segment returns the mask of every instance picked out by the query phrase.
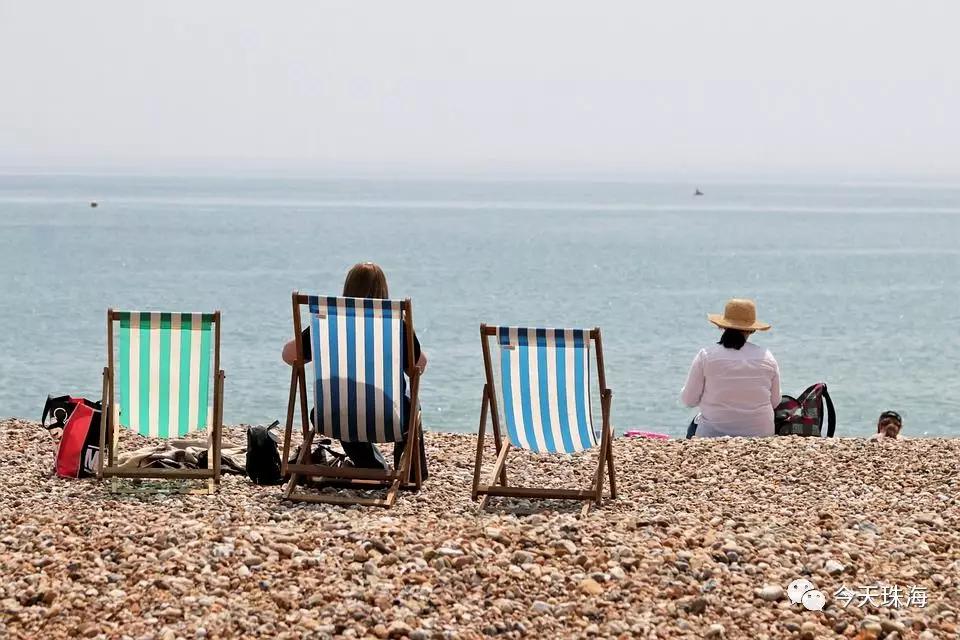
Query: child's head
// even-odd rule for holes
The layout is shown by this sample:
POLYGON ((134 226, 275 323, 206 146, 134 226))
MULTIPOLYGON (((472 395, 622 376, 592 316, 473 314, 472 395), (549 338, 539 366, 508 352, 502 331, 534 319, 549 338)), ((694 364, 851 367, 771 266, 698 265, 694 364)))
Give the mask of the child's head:
POLYGON ((902 418, 896 411, 885 411, 879 416, 877 428, 877 432, 885 437, 892 438, 897 438, 902 428, 902 418))
POLYGON ((345 279, 342 296, 346 297, 384 299, 389 299, 387 283, 383 270, 376 264, 372 262, 363 262, 352 266, 345 279))

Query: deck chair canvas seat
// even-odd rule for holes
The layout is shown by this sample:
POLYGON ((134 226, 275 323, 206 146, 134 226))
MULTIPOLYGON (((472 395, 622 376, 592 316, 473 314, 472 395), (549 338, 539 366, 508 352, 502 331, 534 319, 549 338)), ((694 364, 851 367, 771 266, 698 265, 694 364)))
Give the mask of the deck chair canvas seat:
POLYGON ((298 356, 293 367, 283 448, 284 475, 291 474, 283 493, 285 498, 298 501, 391 507, 400 488, 421 488, 422 476, 417 451, 422 434, 418 398, 420 371, 414 364, 414 338, 412 305, 409 298, 401 301, 306 295, 295 291, 292 298, 294 339, 298 356), (312 442, 318 436, 349 442, 395 443, 406 439, 398 469, 385 470, 314 464, 310 458, 312 442), (321 482, 349 490, 386 489, 385 497, 373 498, 351 495, 296 491, 302 479, 321 482), (303 440, 296 463, 288 463, 298 396, 303 440), (303 356, 302 311, 305 306, 309 317, 311 363, 304 363, 303 356), (410 372, 408 398, 405 371, 410 372), (307 379, 313 387, 308 396, 307 379))
POLYGON ((488 496, 527 497, 583 500, 585 514, 591 503, 600 504, 603 491, 604 474, 609 475, 611 499, 616 497, 616 484, 612 448, 613 433, 610 423, 611 390, 606 387, 600 330, 527 328, 482 325, 480 330, 486 381, 483 391, 472 494, 474 501, 482 496, 481 509, 485 506, 488 496), (512 447, 537 453, 574 454, 599 446, 598 464, 589 489, 559 489, 540 487, 510 486, 507 481, 507 457, 512 447), (599 442, 593 426, 590 393, 590 342, 595 348, 602 420, 599 442), (497 458, 490 481, 481 485, 484 440, 488 414, 491 420, 497 458), (500 357, 499 386, 496 382, 489 341, 495 337, 500 357), (506 442, 501 431, 501 414, 506 424, 506 442))
MULTIPOLYGON (((100 431, 100 454, 97 467, 99 479, 115 478, 186 480, 207 480, 207 491, 213 491, 219 485, 224 372, 220 368, 220 313, 183 313, 116 311, 107 311, 107 336, 108 360, 103 372, 103 405, 106 424, 100 431), (146 437, 177 441, 190 432, 206 430, 210 469, 175 469, 122 467, 117 464, 118 427, 126 428, 146 437)), ((115 491, 118 487, 115 481, 112 486, 115 491)))

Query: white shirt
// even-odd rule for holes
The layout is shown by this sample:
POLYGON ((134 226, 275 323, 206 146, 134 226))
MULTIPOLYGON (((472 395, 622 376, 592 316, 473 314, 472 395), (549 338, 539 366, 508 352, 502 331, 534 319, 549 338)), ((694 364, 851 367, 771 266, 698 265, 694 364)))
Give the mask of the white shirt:
POLYGON ((718 344, 700 350, 694 359, 681 395, 682 402, 689 407, 699 407, 701 412, 697 419, 696 437, 743 436, 774 436, 774 409, 781 400, 779 365, 769 350, 747 342, 740 350, 726 348, 718 344))

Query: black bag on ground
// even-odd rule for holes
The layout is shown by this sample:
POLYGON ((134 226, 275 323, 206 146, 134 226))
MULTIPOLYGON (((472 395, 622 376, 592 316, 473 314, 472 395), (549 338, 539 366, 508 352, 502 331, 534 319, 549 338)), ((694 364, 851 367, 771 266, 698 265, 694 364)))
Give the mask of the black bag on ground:
POLYGON ((828 392, 826 383, 818 382, 805 389, 797 398, 787 395, 783 395, 780 403, 775 410, 775 435, 794 435, 820 437, 823 433, 823 425, 825 413, 827 418, 827 437, 833 437, 836 426, 836 412, 831 398, 828 392))
POLYGON ((280 437, 278 420, 267 426, 254 425, 247 428, 246 474, 256 485, 277 485, 283 482, 281 470, 281 460, 278 448, 278 442, 280 437))
MULTIPOLYGON (((267 426, 256 425, 248 427, 247 434, 246 471, 251 480, 257 485, 280 485, 287 479, 282 475, 281 460, 278 444, 280 440, 280 429, 278 420, 267 426)), ((331 448, 332 440, 325 438, 317 443, 313 450, 311 460, 313 464, 339 467, 346 463, 347 456, 331 448)), ((297 463, 301 448, 297 446, 287 463, 297 463)))

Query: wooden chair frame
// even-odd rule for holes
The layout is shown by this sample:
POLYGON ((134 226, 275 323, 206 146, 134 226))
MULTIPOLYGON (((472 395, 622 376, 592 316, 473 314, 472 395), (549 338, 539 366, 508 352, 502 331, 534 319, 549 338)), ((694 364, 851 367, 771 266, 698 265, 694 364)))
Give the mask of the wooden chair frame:
MULTIPOLYGON (((112 478, 111 492, 141 492, 124 490, 116 480, 123 478, 138 480, 146 479, 181 480, 206 480, 206 488, 199 493, 213 493, 219 487, 221 472, 221 449, 224 381, 226 376, 220 366, 221 313, 217 309, 213 315, 214 336, 213 389, 213 407, 212 424, 207 428, 208 435, 207 439, 208 463, 213 468, 201 469, 171 469, 129 468, 117 466, 118 428, 119 415, 115 404, 114 365, 114 322, 120 321, 120 312, 108 308, 107 315, 107 365, 103 370, 102 402, 104 423, 100 430, 100 451, 97 474, 98 480, 112 478)), ((198 492, 188 488, 186 492, 198 492)))
POLYGON ((290 474, 283 495, 284 499, 317 503, 390 507, 394 504, 399 488, 417 490, 422 486, 422 470, 420 465, 419 442, 422 437, 422 426, 419 405, 419 384, 422 371, 414 361, 414 334, 412 304, 408 297, 400 303, 404 320, 407 361, 406 366, 410 380, 410 401, 406 442, 401 457, 399 468, 391 471, 312 464, 311 446, 320 425, 311 426, 309 416, 309 401, 303 355, 301 311, 303 306, 309 305, 309 296, 294 290, 292 297, 294 338, 297 357, 292 368, 281 465, 284 477, 290 474), (301 477, 341 488, 356 490, 387 489, 387 495, 382 498, 367 498, 355 496, 300 492, 294 491, 301 477), (292 464, 288 462, 290 451, 295 410, 298 396, 303 441, 297 462, 292 464), (409 482, 412 470, 414 482, 409 482))
POLYGON ((507 457, 512 447, 508 440, 504 439, 501 431, 496 386, 488 338, 498 335, 499 327, 481 324, 480 332, 486 381, 483 389, 472 492, 474 502, 482 496, 479 508, 484 509, 489 496, 579 500, 584 501, 583 514, 588 512, 591 504, 601 504, 605 470, 609 476, 610 487, 609 498, 616 498, 616 479, 612 447, 613 431, 610 422, 610 409, 613 392, 606 386, 600 328, 593 328, 588 337, 594 341, 597 366, 597 378, 600 389, 602 428, 598 464, 590 488, 586 490, 539 488, 507 485, 507 457), (495 467, 487 484, 481 484, 481 471, 488 413, 491 420, 496 453, 495 467))

